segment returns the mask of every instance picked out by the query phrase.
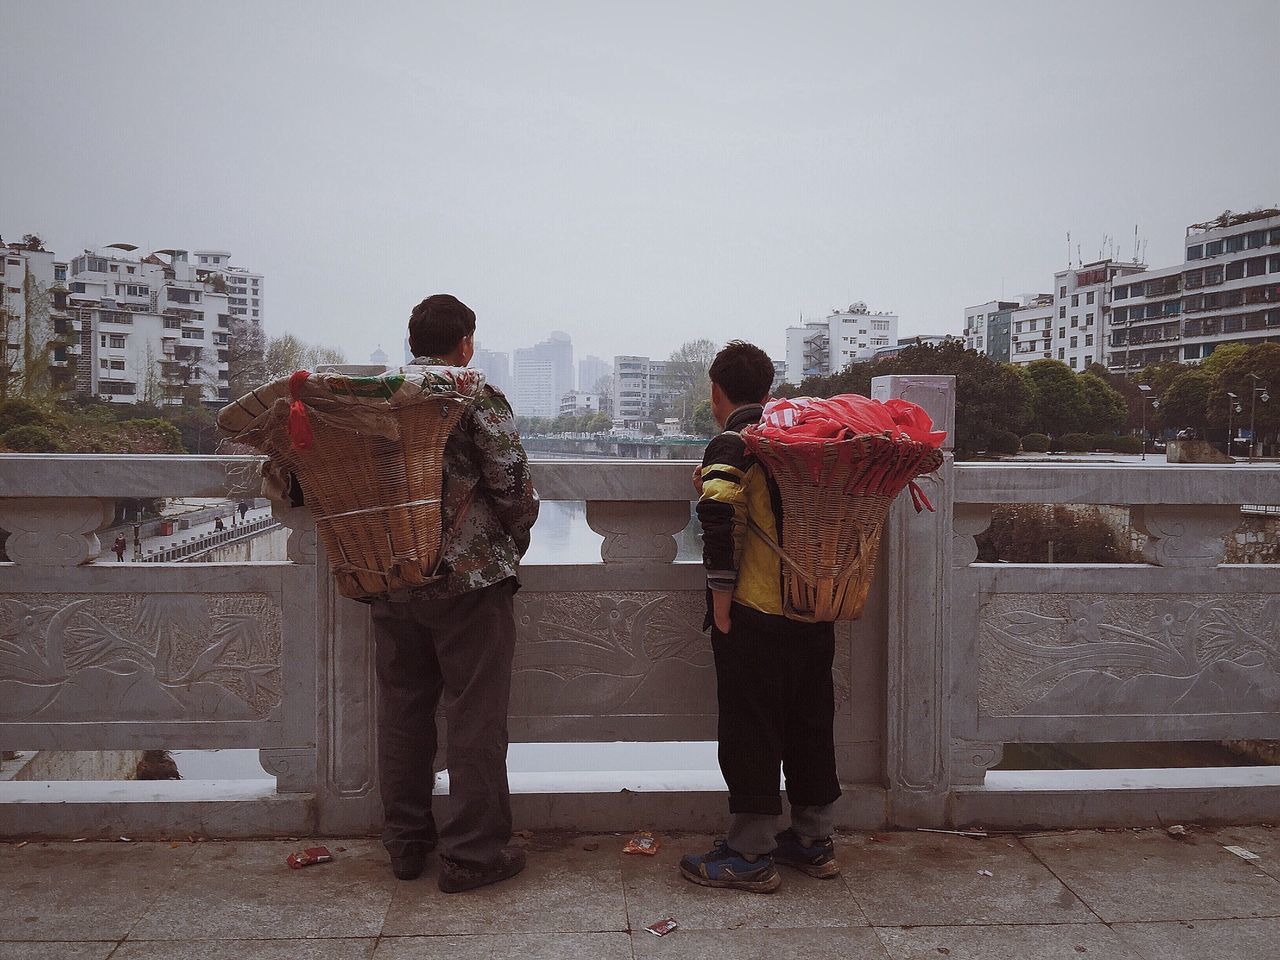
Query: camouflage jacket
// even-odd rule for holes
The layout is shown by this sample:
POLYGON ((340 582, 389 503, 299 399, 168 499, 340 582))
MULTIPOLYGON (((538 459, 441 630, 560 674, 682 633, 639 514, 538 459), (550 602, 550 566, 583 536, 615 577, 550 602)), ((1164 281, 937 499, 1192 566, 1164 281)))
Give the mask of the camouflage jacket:
MULTIPOLYGON (((501 582, 516 575, 519 561, 530 545, 530 531, 538 515, 539 502, 531 480, 528 461, 515 427, 513 410, 501 391, 487 383, 480 398, 471 405, 447 439, 443 470, 442 519, 446 538, 440 571, 444 579, 411 591, 413 596, 428 598, 452 597, 501 582)), ((444 365, 438 358, 417 358, 413 364, 444 365)))

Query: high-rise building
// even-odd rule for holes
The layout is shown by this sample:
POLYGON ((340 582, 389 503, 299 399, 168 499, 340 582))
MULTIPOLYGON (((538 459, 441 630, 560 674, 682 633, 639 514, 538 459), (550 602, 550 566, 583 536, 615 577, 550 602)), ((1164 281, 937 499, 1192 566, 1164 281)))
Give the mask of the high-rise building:
POLYGON ((531 347, 515 349, 512 363, 513 405, 517 415, 554 418, 558 414, 560 398, 575 387, 572 342, 566 333, 555 331, 545 340, 531 347))
POLYGON ((577 389, 582 392, 593 392, 597 390, 602 379, 612 377, 612 367, 610 363, 593 355, 588 355, 581 358, 578 363, 578 384, 577 389))
POLYGON ((1141 263, 1117 261, 1107 258, 1055 273, 1053 358, 1065 362, 1072 370, 1083 371, 1091 364, 1103 362, 1112 284, 1120 278, 1145 271, 1147 267, 1141 263))
POLYGON ((1112 370, 1132 370, 1160 361, 1198 362, 1224 343, 1280 342, 1280 209, 1270 208, 1243 214, 1225 213, 1214 220, 1187 226, 1184 245, 1185 259, 1181 265, 1147 272, 1127 283, 1117 283, 1111 292, 1107 364, 1112 370))
POLYGON ((612 391, 613 419, 625 423, 641 423, 653 421, 656 414, 663 411, 678 399, 680 391, 671 381, 670 364, 666 361, 655 361, 643 356, 615 356, 613 364, 612 391))
POLYGON ((801 326, 788 327, 786 333, 786 364, 788 381, 797 384, 806 376, 829 376, 845 369, 850 363, 872 359, 877 348, 897 343, 898 316, 885 312, 871 313, 864 302, 856 302, 843 311, 835 310, 821 321, 807 321, 801 326))
POLYGON ((47 388, 59 393, 68 392, 72 386, 75 358, 80 349, 75 325, 67 313, 66 264, 56 260, 54 253, 25 243, 12 243, 0 250, 4 258, 0 265, 0 396, 20 391, 26 384, 41 392, 47 388))
POLYGON ((504 393, 509 394, 512 388, 510 359, 508 354, 504 352, 487 350, 477 346, 470 365, 480 370, 485 374, 486 381, 504 393))
POLYGON ((191 253, 192 263, 199 278, 216 275, 222 278, 228 298, 228 314, 234 318, 244 318, 262 323, 265 318, 265 281, 263 275, 239 266, 231 266, 231 253, 223 250, 196 250, 191 253))
POLYGON ((233 317, 260 326, 263 312, 261 275, 231 266, 226 251, 200 251, 194 261, 185 249, 165 249, 137 259, 128 255, 137 249, 129 244, 114 244, 99 252, 89 251, 69 261, 67 305, 78 335, 75 391, 117 401, 180 404, 189 398, 215 404, 229 399, 229 337, 233 317), (232 289, 245 288, 244 307, 231 308, 232 289), (256 276, 258 297, 252 296, 256 276))

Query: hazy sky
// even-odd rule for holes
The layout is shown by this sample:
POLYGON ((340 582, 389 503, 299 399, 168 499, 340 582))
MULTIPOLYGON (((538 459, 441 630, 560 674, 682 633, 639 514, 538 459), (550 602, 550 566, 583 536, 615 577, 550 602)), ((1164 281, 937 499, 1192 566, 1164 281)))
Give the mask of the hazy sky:
POLYGON ((429 292, 453 291, 477 310, 482 345, 510 350, 563 328, 582 353, 666 355, 684 339, 747 337, 780 356, 786 324, 859 299, 902 316, 901 334, 960 331, 963 307, 1001 295, 1047 290, 1067 259, 1066 231, 1094 259, 1110 233, 1130 258, 1137 222, 1152 267, 1180 261, 1184 226, 1230 210, 1280 204, 1279 4, 1276 0, 914 3, 485 2, 76 2, 0 0, 0 232, 8 241, 35 230, 61 255, 121 240, 152 248, 220 247, 267 276, 267 333, 289 332, 342 347, 359 360, 381 342, 395 358, 410 307, 429 292))

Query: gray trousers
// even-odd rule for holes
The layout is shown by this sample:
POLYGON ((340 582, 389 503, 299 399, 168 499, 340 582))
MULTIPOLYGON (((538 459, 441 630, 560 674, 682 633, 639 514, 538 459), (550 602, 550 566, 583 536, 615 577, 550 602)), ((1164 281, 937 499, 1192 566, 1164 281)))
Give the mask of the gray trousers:
POLYGON ((372 609, 378 686, 377 741, 380 788, 385 817, 382 841, 390 854, 397 857, 410 842, 439 843, 442 856, 478 868, 492 864, 510 839, 512 823, 506 765, 509 699, 515 639, 513 603, 514 579, 452 598, 375 602, 372 609), (438 831, 432 810, 433 764, 437 748, 436 712, 443 693, 446 705, 447 755, 450 789, 446 814, 438 831))

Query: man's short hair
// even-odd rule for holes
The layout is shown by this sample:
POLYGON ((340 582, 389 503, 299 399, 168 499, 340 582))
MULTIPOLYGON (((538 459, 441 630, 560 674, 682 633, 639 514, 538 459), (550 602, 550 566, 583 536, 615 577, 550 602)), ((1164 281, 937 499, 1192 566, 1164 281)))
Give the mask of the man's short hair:
POLYGON ((718 385, 730 401, 737 404, 758 403, 768 395, 774 379, 774 363, 761 348, 745 341, 736 340, 728 343, 715 357, 709 369, 709 375, 712 382, 718 385))
POLYGON ((453 352, 463 338, 474 334, 476 323, 475 313, 457 298, 448 294, 436 294, 425 299, 413 309, 409 323, 409 347, 415 357, 442 357, 453 352))

